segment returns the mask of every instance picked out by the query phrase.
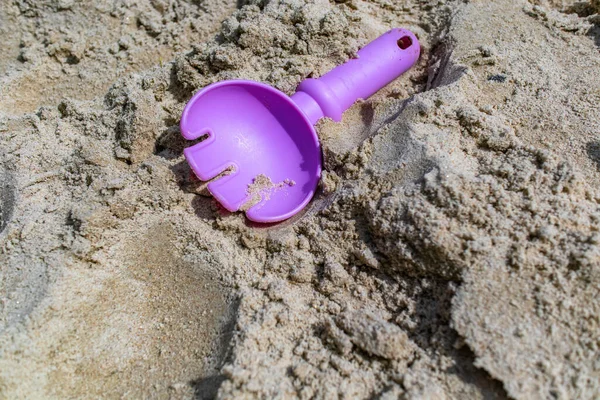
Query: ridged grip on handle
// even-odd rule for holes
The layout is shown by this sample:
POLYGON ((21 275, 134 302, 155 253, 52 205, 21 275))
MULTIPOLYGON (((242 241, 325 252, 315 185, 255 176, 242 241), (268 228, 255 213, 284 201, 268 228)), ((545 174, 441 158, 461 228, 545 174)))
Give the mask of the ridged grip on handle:
POLYGON ((340 121, 343 112, 359 99, 366 99, 401 75, 413 66, 419 58, 420 52, 420 47, 417 37, 411 32, 404 29, 394 29, 384 34, 357 52, 357 58, 352 59, 317 79, 305 79, 299 86, 297 92, 291 97, 313 123, 325 115, 336 121, 340 121))

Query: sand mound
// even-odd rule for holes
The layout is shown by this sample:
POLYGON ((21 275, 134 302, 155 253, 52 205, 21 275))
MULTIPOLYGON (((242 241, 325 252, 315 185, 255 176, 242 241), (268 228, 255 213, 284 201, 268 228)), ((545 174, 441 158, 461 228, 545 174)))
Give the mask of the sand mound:
POLYGON ((7 398, 55 397, 342 398, 595 398, 599 396, 600 234, 600 39, 597 2, 542 1, 400 2, 330 1, 149 1, 83 3, 64 1, 16 1, 0 11, 3 32, 15 32, 2 46, 0 121, 0 183, 0 287, 2 291, 0 337, 0 392, 7 398), (193 177, 182 156, 184 146, 177 125, 184 104, 197 89, 221 79, 259 79, 291 94, 300 79, 319 75, 351 56, 359 47, 395 25, 415 30, 423 44, 423 57, 413 70, 367 101, 355 104, 340 123, 318 122, 326 166, 319 193, 305 213, 285 223, 267 228, 254 226, 241 215, 223 212, 193 177))

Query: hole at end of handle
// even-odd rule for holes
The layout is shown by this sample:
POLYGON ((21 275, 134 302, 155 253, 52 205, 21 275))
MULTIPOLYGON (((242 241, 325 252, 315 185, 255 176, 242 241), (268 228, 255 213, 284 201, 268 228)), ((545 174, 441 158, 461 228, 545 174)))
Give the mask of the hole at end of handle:
POLYGON ((413 43, 411 37, 407 36, 402 36, 397 42, 398 47, 403 50, 404 50, 410 47, 413 43))

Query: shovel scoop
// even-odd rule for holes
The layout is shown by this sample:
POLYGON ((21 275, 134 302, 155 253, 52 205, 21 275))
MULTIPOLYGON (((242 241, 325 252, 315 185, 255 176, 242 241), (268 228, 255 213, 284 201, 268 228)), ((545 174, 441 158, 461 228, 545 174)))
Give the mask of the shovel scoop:
POLYGON ((206 185, 211 194, 230 212, 244 210, 248 219, 262 223, 278 222, 294 216, 307 205, 315 193, 322 169, 322 156, 318 137, 313 126, 323 116, 340 122, 343 112, 359 99, 366 99, 411 68, 419 58, 420 46, 416 37, 412 32, 402 29, 393 29, 362 48, 354 58, 317 79, 307 79, 301 82, 296 93, 291 96, 262 83, 244 80, 223 81, 208 86, 193 96, 184 109, 180 124, 182 134, 185 139, 192 140, 207 136, 205 140, 183 150, 185 157, 196 176, 203 181, 212 181, 206 185))

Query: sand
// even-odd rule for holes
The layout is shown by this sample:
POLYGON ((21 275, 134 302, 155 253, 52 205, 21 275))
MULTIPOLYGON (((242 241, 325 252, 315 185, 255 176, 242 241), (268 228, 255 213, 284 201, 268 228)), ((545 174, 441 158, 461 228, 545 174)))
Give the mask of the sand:
POLYGON ((15 0, 0 7, 0 313, 0 398, 221 398, 592 399, 600 397, 600 92, 600 6, 598 2, 511 0, 456 2, 418 1, 225 1, 157 0, 76 2, 15 0), (326 119, 317 124, 326 163, 318 194, 302 214, 278 225, 259 226, 218 206, 184 161, 178 123, 185 102, 204 85, 224 79, 243 78, 265 82, 291 94, 302 78, 320 75, 351 56, 363 45, 394 26, 412 29, 421 39, 424 54, 416 67, 367 101, 355 103, 339 124, 326 119))

